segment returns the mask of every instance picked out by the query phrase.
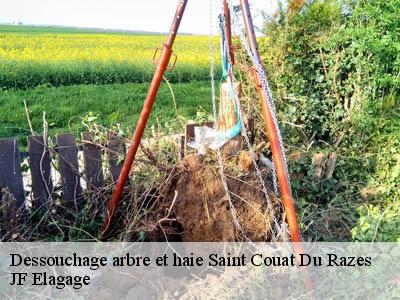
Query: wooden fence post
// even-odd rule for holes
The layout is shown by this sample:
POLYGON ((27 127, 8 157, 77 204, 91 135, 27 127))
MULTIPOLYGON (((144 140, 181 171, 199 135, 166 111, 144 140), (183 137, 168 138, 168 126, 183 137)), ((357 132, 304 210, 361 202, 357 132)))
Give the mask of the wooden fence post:
POLYGON ((109 162, 109 169, 111 174, 111 178, 114 183, 118 180, 123 164, 126 152, 126 146, 123 138, 119 137, 114 133, 110 132, 108 136, 108 143, 107 143, 109 162))
POLYGON ((4 139, 0 139, 0 191, 3 189, 8 188, 13 195, 16 200, 17 208, 21 208, 25 202, 25 192, 24 192, 22 175, 19 152, 16 138, 6 138, 4 139))
POLYGON ((59 156, 60 166, 60 170, 62 182, 63 198, 63 203, 65 203, 67 207, 74 207, 76 211, 83 207, 84 203, 82 188, 80 183, 80 179, 78 157, 78 149, 76 144, 75 137, 71 134, 63 134, 57 136, 57 149, 59 156))
POLYGON ((29 164, 31 172, 32 183, 33 201, 33 208, 42 210, 48 208, 52 204, 53 198, 53 185, 51 173, 51 160, 49 150, 47 147, 43 136, 28 136, 29 158, 29 164))
POLYGON ((102 166, 101 147, 95 144, 92 134, 89 132, 85 132, 81 133, 83 149, 84 165, 85 173, 87 181, 87 186, 89 190, 97 190, 104 187, 104 178, 102 166))

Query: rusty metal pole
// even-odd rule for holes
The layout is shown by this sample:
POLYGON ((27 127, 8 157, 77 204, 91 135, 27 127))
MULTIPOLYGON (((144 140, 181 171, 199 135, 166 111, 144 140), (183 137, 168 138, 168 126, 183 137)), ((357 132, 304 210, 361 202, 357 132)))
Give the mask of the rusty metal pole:
MULTIPOLYGON (((279 129, 275 126, 272 114, 267 104, 266 96, 261 87, 260 73, 255 72, 257 89, 261 98, 261 103, 264 119, 266 124, 267 132, 270 141, 272 154, 276 169, 277 176, 282 197, 282 203, 286 213, 292 241, 295 242, 301 242, 301 235, 298 226, 296 215, 295 208, 290 186, 288 180, 288 175, 285 166, 282 149, 279 140, 279 129)), ((245 26, 249 41, 249 45, 258 65, 262 65, 257 42, 254 30, 254 27, 250 10, 248 0, 240 0, 245 26)))
POLYGON ((108 204, 105 224, 103 228, 103 235, 107 233, 108 230, 116 209, 118 205, 126 182, 128 177, 145 129, 147 123, 165 71, 168 67, 172 52, 172 48, 187 4, 188 0, 180 0, 176 12, 171 28, 166 41, 162 49, 160 59, 156 69, 146 98, 133 135, 131 141, 123 166, 116 184, 116 186, 111 199, 108 204))
MULTIPOLYGON (((302 240, 297 221, 294 202, 292 195, 287 173, 283 156, 283 149, 282 149, 279 141, 278 130, 275 125, 272 114, 267 104, 267 100, 262 88, 260 74, 255 71, 255 77, 257 89, 261 99, 261 105, 266 126, 268 136, 270 140, 272 154, 275 165, 277 176, 282 197, 282 203, 284 207, 289 227, 292 242, 294 242, 294 250, 296 254, 296 258, 299 260, 300 256, 304 251, 301 242, 302 240)), ((249 41, 249 45, 258 65, 263 66, 259 52, 249 5, 248 0, 240 0, 245 26, 249 41)), ((313 285, 310 275, 305 267, 301 269, 305 272, 305 287, 313 296, 313 285)))
POLYGON ((227 42, 229 50, 230 57, 231 61, 230 62, 232 66, 233 66, 235 62, 234 55, 234 51, 232 43, 232 36, 231 19, 231 15, 229 7, 227 0, 224 0, 224 14, 225 20, 226 34, 227 42))

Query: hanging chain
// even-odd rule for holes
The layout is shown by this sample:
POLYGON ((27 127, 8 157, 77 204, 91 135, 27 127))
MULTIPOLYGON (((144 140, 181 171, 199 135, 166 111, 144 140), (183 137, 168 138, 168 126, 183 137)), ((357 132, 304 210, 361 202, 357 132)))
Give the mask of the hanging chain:
MULTIPOLYGON (((255 57, 252 53, 247 43, 247 40, 241 35, 240 37, 243 44, 254 65, 256 66, 256 69, 260 79, 262 89, 264 94, 266 98, 267 105, 271 113, 273 122, 278 134, 278 139, 281 150, 282 155, 287 178, 289 184, 290 186, 290 179, 288 173, 287 161, 284 149, 282 137, 279 129, 279 125, 277 120, 275 104, 272 96, 264 69, 262 65, 258 63, 255 57)), ((274 165, 274 176, 276 182, 276 177, 275 164, 274 165)))
MULTIPOLYGON (((278 131, 278 139, 282 154, 283 158, 284 166, 286 173, 287 179, 290 185, 290 179, 288 173, 287 162, 283 144, 282 137, 280 133, 279 127, 276 115, 276 109, 273 97, 268 83, 267 76, 262 65, 258 61, 252 52, 247 42, 247 40, 244 34, 244 28, 243 24, 239 22, 238 17, 232 4, 231 0, 227 0, 230 12, 234 14, 232 19, 234 24, 235 24, 234 29, 239 28, 239 36, 242 43, 245 49, 253 64, 256 68, 257 73, 259 74, 262 90, 266 97, 266 103, 271 113, 274 125, 278 131)), ((264 181, 262 178, 260 170, 258 168, 256 161, 256 156, 252 150, 252 146, 247 135, 246 130, 243 130, 244 136, 250 152, 257 175, 260 179, 261 184, 263 188, 264 194, 266 189, 264 181)), ((279 196, 279 191, 275 166, 275 164, 273 161, 272 168, 272 173, 274 189, 275 193, 279 196)), ((277 238, 284 232, 288 232, 288 229, 285 223, 282 223, 281 229, 276 222, 276 218, 273 218, 276 224, 277 232, 277 238)), ((238 99, 235 100, 239 103, 238 99)))
MULTIPOLYGON (((272 95, 263 66, 260 64, 252 52, 247 42, 244 32, 242 24, 238 22, 236 13, 234 16, 234 23, 239 25, 239 35, 242 43, 247 53, 255 67, 260 79, 262 90, 266 97, 266 103, 271 112, 274 124, 278 130, 278 137, 283 156, 284 166, 288 177, 287 163, 282 140, 279 130, 278 123, 276 116, 276 109, 272 95)), ((266 199, 268 209, 275 226, 271 226, 271 220, 269 220, 270 226, 273 233, 271 236, 273 240, 277 240, 282 233, 288 230, 284 223, 281 226, 273 214, 273 205, 270 199, 265 181, 259 168, 257 162, 257 157, 254 151, 243 121, 243 113, 240 104, 240 100, 235 92, 234 95, 234 100, 236 103, 241 120, 242 126, 242 133, 245 139, 257 176, 259 180, 266 199)), ((213 41, 213 15, 212 0, 209 1, 210 7, 210 69, 211 89, 212 105, 214 121, 214 128, 216 128, 217 113, 216 98, 215 75, 215 51, 213 41)), ((229 204, 234 223, 237 228, 243 235, 246 240, 250 241, 239 222, 236 210, 233 204, 224 170, 224 166, 221 151, 217 148, 217 156, 222 185, 225 191, 229 204)), ((279 195, 275 165, 273 163, 272 170, 273 183, 275 193, 279 195)), ((223 29, 226 37, 226 24, 222 13, 223 29)), ((227 1, 230 11, 234 12, 233 6, 230 0, 227 1)), ((232 71, 230 73, 231 82, 234 82, 234 75, 232 71)), ((226 39, 222 47, 228 47, 226 39)), ((223 4, 223 1, 220 1, 220 8, 223 4)))
MULTIPOLYGON (((262 191, 264 194, 268 210, 269 210, 271 218, 275 222, 273 227, 269 219, 269 223, 271 230, 276 230, 277 232, 281 232, 279 223, 278 223, 276 218, 274 218, 274 212, 273 205, 268 193, 268 189, 257 162, 257 157, 254 151, 244 123, 244 115, 241 107, 240 100, 237 94, 234 92, 234 100, 236 104, 242 125, 242 134, 244 137, 255 171, 261 186, 262 191)), ((221 19, 221 24, 225 33, 225 36, 227 36, 226 31, 226 27, 225 18, 223 15, 221 19)), ((230 67, 231 72, 230 73, 231 83, 235 82, 235 78, 231 68, 230 67)), ((225 38, 225 43, 224 48, 228 49, 227 41, 225 38)), ((275 193, 277 189, 274 183, 274 189, 276 188, 275 193)), ((272 235, 274 240, 275 235, 272 235)), ((229 61, 232 61, 231 57, 229 61)))
MULTIPOLYGON (((209 13, 210 19, 210 66, 211 88, 211 93, 212 103, 214 122, 214 128, 216 128, 217 114, 216 102, 215 73, 215 51, 213 41, 213 10, 212 6, 213 0, 209 0, 210 9, 209 13)), ((229 203, 230 211, 232 215, 233 221, 235 225, 240 232, 247 241, 251 241, 246 235, 238 219, 236 210, 233 204, 224 170, 224 166, 221 152, 219 148, 217 150, 217 155, 218 163, 222 185, 225 191, 225 193, 229 203)))
MULTIPOLYGON (((261 63, 259 63, 249 46, 246 38, 244 34, 244 26, 238 20, 236 14, 234 20, 239 28, 239 35, 241 42, 252 62, 255 67, 260 79, 261 87, 266 99, 266 103, 271 113, 274 125, 277 129, 278 133, 278 139, 282 154, 283 158, 284 166, 287 178, 289 184, 290 186, 290 179, 288 175, 287 159, 286 158, 282 137, 279 128, 279 124, 277 120, 276 113, 276 109, 274 100, 267 78, 264 68, 261 63)), ((231 0, 227 0, 228 5, 231 11, 235 10, 234 9, 231 0)), ((274 180, 274 185, 278 186, 277 185, 275 165, 273 172, 274 180)))

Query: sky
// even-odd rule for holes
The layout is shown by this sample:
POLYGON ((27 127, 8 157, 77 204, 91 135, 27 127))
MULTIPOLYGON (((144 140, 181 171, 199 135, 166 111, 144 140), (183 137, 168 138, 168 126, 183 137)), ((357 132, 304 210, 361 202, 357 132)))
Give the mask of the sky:
MULTIPOLYGON (((41 25, 62 25, 67 26, 146 31, 163 32, 168 31, 179 0, 0 0, 0 23, 17 23, 41 25)), ((199 34, 208 34, 210 30, 210 7, 209 0, 189 0, 186 11, 181 24, 180 32, 199 34)), ((255 25, 260 26, 262 22, 259 16, 259 10, 264 10, 271 14, 277 9, 276 0, 249 0, 255 20, 255 25)), ((214 14, 218 11, 220 0, 212 0, 214 14)), ((239 1, 235 0, 234 5, 239 1)), ((214 15, 214 24, 216 20, 214 15)))

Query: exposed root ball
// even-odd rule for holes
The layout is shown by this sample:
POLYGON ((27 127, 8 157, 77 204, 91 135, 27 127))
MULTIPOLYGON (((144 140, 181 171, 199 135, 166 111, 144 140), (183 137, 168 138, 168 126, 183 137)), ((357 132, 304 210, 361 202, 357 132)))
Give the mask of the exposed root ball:
MULTIPOLYGON (((171 211, 182 229, 181 236, 183 241, 191 242, 198 241, 240 241, 245 240, 244 235, 253 241, 265 241, 270 239, 273 225, 272 216, 278 219, 282 218, 277 197, 272 193, 268 194, 274 205, 273 214, 267 208, 265 196, 260 187, 259 180, 252 170, 248 175, 243 173, 233 174, 227 169, 226 176, 233 208, 232 209, 227 195, 223 187, 219 170, 215 161, 208 163, 198 155, 190 155, 179 164, 176 172, 168 183, 164 200, 170 202, 176 197, 171 211)), ((262 169, 263 175, 267 176, 267 169, 262 169)), ((233 165, 238 163, 232 161, 233 165)))

